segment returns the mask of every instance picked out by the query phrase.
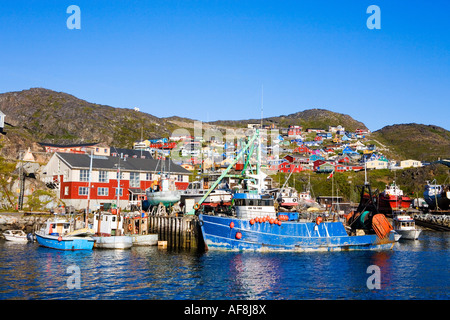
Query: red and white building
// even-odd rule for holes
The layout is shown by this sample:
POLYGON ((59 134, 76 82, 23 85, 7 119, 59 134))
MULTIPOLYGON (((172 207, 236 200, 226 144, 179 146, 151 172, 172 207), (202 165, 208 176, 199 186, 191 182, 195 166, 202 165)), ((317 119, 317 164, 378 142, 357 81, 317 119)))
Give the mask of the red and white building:
MULTIPOLYGON (((119 192, 119 208, 127 208, 130 204, 135 204, 146 197, 145 192, 160 177, 164 160, 133 158, 124 158, 109 156, 92 156, 92 170, 90 170, 91 157, 87 154, 63 153, 55 153, 47 164, 44 174, 44 181, 56 189, 58 196, 67 206, 71 205, 77 210, 87 208, 89 199, 89 209, 95 210, 105 203, 117 204, 117 192, 119 192), (92 175, 89 189, 89 175, 91 171, 92 175), (120 183, 118 179, 120 171, 120 183)), ((186 189, 189 183, 190 172, 166 159, 164 167, 166 172, 170 171, 170 179, 174 182, 177 189, 182 190, 186 189)))

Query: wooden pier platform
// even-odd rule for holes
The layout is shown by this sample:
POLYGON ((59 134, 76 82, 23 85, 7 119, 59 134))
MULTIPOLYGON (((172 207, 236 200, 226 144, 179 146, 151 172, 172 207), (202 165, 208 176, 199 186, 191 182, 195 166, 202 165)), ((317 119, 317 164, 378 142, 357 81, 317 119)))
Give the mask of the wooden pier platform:
POLYGON ((197 216, 185 216, 181 217, 164 215, 166 216, 154 216, 152 215, 148 217, 149 233, 154 233, 158 234, 158 241, 167 241, 167 247, 175 249, 201 249, 203 245, 203 240, 201 236, 201 232, 197 216))

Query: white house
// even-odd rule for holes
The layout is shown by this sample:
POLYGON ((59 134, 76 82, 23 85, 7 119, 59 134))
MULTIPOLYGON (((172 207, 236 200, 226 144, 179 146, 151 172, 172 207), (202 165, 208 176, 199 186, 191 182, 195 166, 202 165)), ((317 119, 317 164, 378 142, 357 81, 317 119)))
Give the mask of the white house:
POLYGON ((400 166, 401 168, 418 167, 422 167, 423 165, 421 161, 409 159, 407 160, 400 161, 400 166))

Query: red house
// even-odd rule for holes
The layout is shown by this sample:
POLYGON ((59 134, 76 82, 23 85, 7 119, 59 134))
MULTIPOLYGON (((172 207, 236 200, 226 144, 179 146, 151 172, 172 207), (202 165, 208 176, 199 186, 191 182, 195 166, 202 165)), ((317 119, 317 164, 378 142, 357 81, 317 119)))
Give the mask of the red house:
POLYGON ((92 170, 90 170, 91 164, 91 156, 87 154, 55 153, 48 163, 45 170, 46 174, 44 179, 48 185, 58 190, 58 197, 68 205, 74 206, 77 210, 87 208, 89 201, 89 209, 94 210, 104 203, 116 204, 119 194, 119 207, 126 208, 131 204, 136 204, 145 197, 145 191, 149 188, 159 179, 161 172, 170 170, 170 179, 177 189, 186 189, 189 183, 189 171, 167 159, 162 169, 163 160, 135 158, 124 158, 109 156, 92 156, 92 170))
POLYGON ((307 147, 308 146, 302 145, 298 147, 293 150, 294 153, 312 153, 312 150, 307 147))

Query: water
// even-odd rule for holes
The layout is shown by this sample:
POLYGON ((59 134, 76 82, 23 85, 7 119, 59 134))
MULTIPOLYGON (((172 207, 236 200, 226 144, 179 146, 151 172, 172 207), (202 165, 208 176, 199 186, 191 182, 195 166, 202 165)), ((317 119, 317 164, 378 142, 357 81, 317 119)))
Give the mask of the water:
POLYGON ((450 296, 449 257, 450 233, 423 231, 419 241, 402 241, 395 244, 393 251, 316 252, 296 253, 210 252, 205 253, 163 250, 153 247, 134 247, 130 250, 101 250, 70 252, 59 251, 40 247, 36 244, 23 244, 0 241, 0 299, 36 299, 40 300, 63 299, 71 300, 78 299, 88 300, 131 299, 197 300, 204 299, 240 300, 253 299, 273 300, 314 299, 425 299, 448 300, 450 296), (366 269, 371 265, 379 266, 381 289, 369 289, 366 282, 371 275, 366 269), (70 272, 70 266, 78 266, 81 273, 79 289, 73 287, 75 274, 70 272))

